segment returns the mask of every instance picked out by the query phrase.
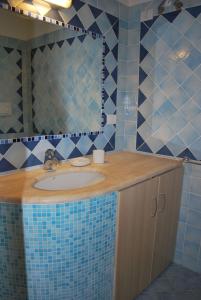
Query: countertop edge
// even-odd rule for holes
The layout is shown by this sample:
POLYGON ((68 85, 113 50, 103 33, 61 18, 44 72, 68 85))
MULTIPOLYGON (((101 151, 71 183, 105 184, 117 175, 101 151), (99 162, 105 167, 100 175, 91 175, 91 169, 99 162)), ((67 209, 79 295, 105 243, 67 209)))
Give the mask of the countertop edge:
POLYGON ((154 172, 150 172, 149 174, 143 175, 133 179, 134 180, 125 180, 125 178, 123 183, 116 186, 106 187, 103 192, 103 190, 99 190, 90 192, 80 192, 80 193, 69 196, 62 195, 58 195, 57 199, 55 199, 55 194, 52 198, 52 202, 51 200, 51 196, 45 197, 41 200, 41 197, 33 196, 35 197, 29 196, 28 198, 23 196, 20 198, 16 197, 11 199, 3 198, 3 200, 1 196, 0 203, 15 204, 21 205, 30 204, 30 205, 39 204, 43 205, 48 204, 56 204, 70 202, 84 201, 86 199, 97 197, 105 194, 113 192, 117 192, 117 193, 131 186, 138 184, 147 180, 151 178, 156 177, 163 174, 167 172, 178 168, 183 167, 182 162, 183 161, 178 161, 172 160, 173 164, 169 166, 164 167, 159 170, 154 172))

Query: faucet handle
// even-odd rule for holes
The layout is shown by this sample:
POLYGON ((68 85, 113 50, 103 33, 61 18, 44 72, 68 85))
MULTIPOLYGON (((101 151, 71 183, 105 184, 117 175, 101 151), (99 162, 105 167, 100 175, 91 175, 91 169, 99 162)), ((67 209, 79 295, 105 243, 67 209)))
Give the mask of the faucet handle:
POLYGON ((55 152, 55 150, 51 149, 47 149, 45 152, 45 161, 48 160, 52 160, 56 157, 55 152))
POLYGON ((54 166, 58 165, 60 163, 57 157, 56 156, 56 150, 51 149, 47 149, 49 150, 46 150, 45 155, 44 165, 44 169, 50 171, 55 171, 54 166))

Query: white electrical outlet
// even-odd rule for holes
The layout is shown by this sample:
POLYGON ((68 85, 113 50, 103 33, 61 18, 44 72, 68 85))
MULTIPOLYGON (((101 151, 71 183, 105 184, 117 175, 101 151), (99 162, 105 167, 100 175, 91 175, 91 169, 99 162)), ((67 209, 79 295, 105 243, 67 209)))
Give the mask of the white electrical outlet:
POLYGON ((9 102, 0 102, 0 116, 8 116, 12 115, 12 110, 11 103, 9 102))

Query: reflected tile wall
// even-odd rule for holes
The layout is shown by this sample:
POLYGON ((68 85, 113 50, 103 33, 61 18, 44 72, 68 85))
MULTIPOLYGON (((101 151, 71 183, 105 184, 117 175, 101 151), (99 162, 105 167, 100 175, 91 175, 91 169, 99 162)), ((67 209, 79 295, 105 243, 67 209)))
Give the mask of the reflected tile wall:
POLYGON ((138 118, 137 125, 138 129, 137 136, 137 150, 142 151, 182 157, 187 156, 193 159, 201 160, 201 136, 200 132, 201 118, 201 102, 200 98, 201 86, 201 36, 200 32, 201 20, 201 6, 184 9, 182 12, 173 12, 158 16, 153 19, 141 23, 140 63, 139 74, 138 118))
POLYGON ((22 84, 23 80, 22 76, 23 68, 24 52, 25 42, 16 39, 3 36, 0 36, 0 88, 1 92, 0 99, 0 103, 6 103, 10 104, 10 108, 11 112, 7 115, 1 115, 0 120, 0 138, 3 138, 5 133, 7 137, 8 136, 15 136, 16 133, 24 133, 23 99, 23 91, 22 84))
POLYGON ((63 32, 63 37, 59 30, 52 34, 47 34, 40 37, 40 41, 36 39, 29 41, 31 49, 30 56, 32 52, 31 68, 32 72, 32 98, 33 132, 37 134, 53 134, 69 132, 80 132, 101 131, 101 115, 102 99, 102 76, 101 69, 103 69, 102 61, 103 59, 103 39, 99 37, 92 37, 86 34, 75 37, 66 38, 67 33, 63 32), (39 46, 35 47, 34 44, 38 42, 39 46), (80 111, 82 111, 82 116, 88 117, 81 117, 80 111), (53 82, 55 87, 51 88, 53 82), (57 101, 54 100, 56 95, 57 101))
MULTIPOLYGON (((28 138, 21 140, 17 139, 13 141, 9 139, 0 143, 0 172, 2 172, 40 165, 44 162, 44 153, 48 148, 52 148, 56 150, 60 160, 92 153, 92 150, 98 148, 107 151, 111 151, 115 149, 115 142, 116 124, 107 124, 107 114, 116 115, 117 93, 118 67, 118 47, 119 25, 119 8, 124 7, 115 1, 105 1, 104 10, 101 9, 102 2, 93 1, 83 2, 85 1, 73 0, 73 6, 69 9, 59 11, 52 9, 47 16, 61 22, 68 23, 74 26, 101 34, 105 36, 105 49, 106 53, 105 62, 105 66, 104 103, 105 101, 104 109, 103 132, 85 133, 82 135, 78 133, 71 136, 63 136, 28 138)), ((1 0, 0 7, 8 8, 7 1, 1 0)))

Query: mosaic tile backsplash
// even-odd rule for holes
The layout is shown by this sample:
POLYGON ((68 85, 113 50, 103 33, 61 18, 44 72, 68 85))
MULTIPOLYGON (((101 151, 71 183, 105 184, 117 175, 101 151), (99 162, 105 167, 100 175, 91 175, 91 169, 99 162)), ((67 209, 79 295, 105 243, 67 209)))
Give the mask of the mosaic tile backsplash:
MULTIPOLYGON (((117 87, 118 73, 117 63, 118 61, 118 47, 119 25, 119 21, 117 17, 113 15, 95 7, 90 4, 81 1, 75 0, 71 9, 66 9, 66 10, 50 12, 48 16, 52 18, 74 26, 94 32, 105 36, 105 68, 104 72, 105 76, 104 87, 104 106, 103 125, 102 132, 97 132, 71 135, 69 136, 56 136, 29 138, 21 139, 1 141, 0 146, 0 172, 9 171, 32 166, 41 165, 44 160, 44 153, 49 148, 56 149, 59 159, 65 159, 91 153, 94 148, 105 149, 105 151, 110 151, 115 149, 115 138, 116 124, 107 124, 107 115, 116 114, 117 87)), ((7 4, 0 4, 5 8, 10 8, 7 4)), ((5 3, 6 1, 1 2, 5 3)))
POLYGON ((200 29, 201 23, 201 6, 184 9, 180 12, 173 12, 162 15, 141 23, 141 34, 139 80, 138 116, 137 125, 137 151, 151 152, 160 154, 186 157, 199 160, 201 159, 201 135, 200 131, 201 121, 201 100, 200 96, 201 88, 201 33, 200 29))
POLYGON ((115 253, 116 212, 117 200, 116 193, 111 193, 102 196, 75 202, 59 204, 37 205, 26 204, 21 206, 13 204, 0 203, 0 272, 1 276, 0 285, 0 300, 6 300, 80 300, 85 299, 92 300, 112 300, 113 292, 114 263, 115 253))

